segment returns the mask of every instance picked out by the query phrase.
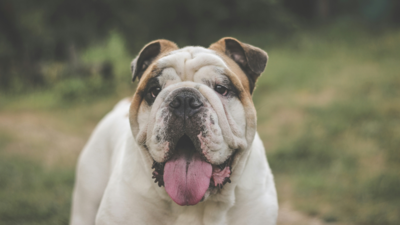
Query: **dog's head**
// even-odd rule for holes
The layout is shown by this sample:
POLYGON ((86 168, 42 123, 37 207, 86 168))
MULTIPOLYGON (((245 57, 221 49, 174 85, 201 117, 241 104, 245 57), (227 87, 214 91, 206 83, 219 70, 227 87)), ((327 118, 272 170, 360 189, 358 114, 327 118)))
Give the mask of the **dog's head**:
POLYGON ((163 186, 171 198, 179 205, 194 205, 212 193, 217 193, 235 172, 235 166, 252 143, 256 132, 256 114, 251 96, 257 79, 264 70, 267 62, 267 55, 263 50, 241 42, 233 38, 223 38, 206 49, 202 47, 187 47, 180 49, 172 42, 165 40, 157 40, 147 44, 133 61, 131 65, 133 80, 139 79, 139 83, 130 108, 130 120, 132 132, 138 144, 153 164, 153 177, 159 186, 163 186))

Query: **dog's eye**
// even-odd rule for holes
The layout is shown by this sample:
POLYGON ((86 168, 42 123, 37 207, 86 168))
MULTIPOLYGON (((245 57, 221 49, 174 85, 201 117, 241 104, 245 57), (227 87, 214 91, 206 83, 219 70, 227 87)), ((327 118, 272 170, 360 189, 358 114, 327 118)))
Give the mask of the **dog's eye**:
POLYGON ((160 93, 161 89, 160 87, 154 87, 150 89, 149 92, 150 93, 152 98, 156 98, 159 93, 160 93))
POLYGON ((224 96, 226 96, 228 94, 229 90, 225 87, 220 85, 216 85, 214 89, 215 91, 224 96))

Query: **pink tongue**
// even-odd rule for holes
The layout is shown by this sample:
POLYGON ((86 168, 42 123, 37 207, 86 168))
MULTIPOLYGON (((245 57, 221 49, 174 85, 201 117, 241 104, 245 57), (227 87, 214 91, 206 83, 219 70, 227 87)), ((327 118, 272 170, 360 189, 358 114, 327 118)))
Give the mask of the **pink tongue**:
POLYGON ((198 203, 203 197, 209 186, 210 180, 212 173, 212 168, 211 164, 201 160, 199 153, 195 153, 192 157, 188 157, 183 154, 179 154, 177 158, 173 158, 165 164, 163 178, 166 191, 172 199, 175 202, 180 205, 194 205, 198 203))

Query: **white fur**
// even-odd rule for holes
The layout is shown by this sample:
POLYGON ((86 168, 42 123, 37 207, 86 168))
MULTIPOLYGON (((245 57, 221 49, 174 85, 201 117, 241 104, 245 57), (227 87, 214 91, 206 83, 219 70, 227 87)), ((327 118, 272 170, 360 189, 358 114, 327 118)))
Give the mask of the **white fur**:
POLYGON ((202 143, 204 156, 213 164, 221 164, 231 155, 234 149, 245 149, 248 145, 244 131, 246 124, 244 109, 239 99, 233 98, 228 101, 223 97, 219 96, 213 89, 214 84, 218 84, 227 78, 222 72, 229 69, 226 64, 214 51, 200 47, 186 47, 175 51, 160 59, 156 62, 157 68, 162 69, 162 74, 158 76, 158 80, 163 88, 153 105, 150 113, 146 113, 146 115, 140 115, 138 120, 139 132, 136 139, 139 143, 144 142, 141 138, 145 138, 150 154, 155 161, 160 162, 164 159, 168 151, 168 143, 164 140, 156 141, 157 134, 167 132, 165 125, 164 118, 161 118, 161 113, 169 106, 164 102, 167 97, 181 87, 193 87, 198 86, 200 92, 204 98, 208 100, 208 104, 205 104, 208 111, 207 121, 211 115, 217 121, 216 125, 211 125, 209 121, 206 122, 207 131, 202 133, 207 133, 206 138, 199 137, 202 143))
POLYGON ((144 103, 140 105, 135 128, 131 130, 128 116, 130 104, 128 100, 121 101, 98 125, 84 149, 79 159, 73 199, 71 225, 104 224, 213 224, 264 224, 271 225, 276 224, 278 205, 273 176, 267 163, 264 147, 258 135, 253 136, 254 127, 246 119, 249 115, 241 101, 235 97, 229 99, 218 94, 213 89, 213 85, 223 82, 226 77, 223 72, 229 69, 221 58, 211 50, 200 47, 187 47, 171 53, 156 62, 157 67, 163 69, 162 74, 158 77, 162 90, 151 107, 144 103), (198 136, 201 141, 203 153, 211 164, 217 165, 225 161, 232 153, 234 149, 239 149, 236 155, 231 176, 232 183, 225 184, 222 189, 214 193, 206 192, 205 200, 193 206, 179 206, 169 197, 164 188, 155 184, 152 178, 151 162, 155 160, 161 162, 169 149, 167 141, 155 141, 156 134, 162 137, 169 131, 165 127, 165 121, 168 121, 167 98, 183 87, 195 88, 201 95, 207 115, 204 123, 208 134, 198 136), (148 150, 143 147, 144 142, 148 146, 148 150), (210 124, 210 117, 216 123, 210 124), (249 133, 249 126, 253 130, 249 133))
POLYGON ((249 157, 245 163, 244 171, 238 180, 236 187, 223 186, 229 188, 229 193, 225 193, 219 200, 201 202, 194 206, 179 206, 170 199, 166 193, 160 194, 161 188, 152 182, 150 168, 145 168, 143 162, 144 161, 132 136, 127 115, 130 102, 126 101, 121 103, 103 119, 95 130, 79 159, 76 183, 74 190, 71 225, 84 225, 95 224, 95 217, 97 225, 108 224, 208 224, 228 224, 235 225, 250 224, 254 225, 261 224, 271 225, 276 223, 278 205, 273 177, 267 162, 263 145, 257 134, 251 147, 249 157))

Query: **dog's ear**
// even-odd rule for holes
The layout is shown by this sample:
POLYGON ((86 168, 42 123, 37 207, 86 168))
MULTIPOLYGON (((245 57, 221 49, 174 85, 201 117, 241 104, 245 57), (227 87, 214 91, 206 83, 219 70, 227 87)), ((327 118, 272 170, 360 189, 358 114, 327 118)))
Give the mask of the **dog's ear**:
POLYGON ((162 39, 158 40, 156 40, 149 43, 141 50, 139 54, 131 63, 132 81, 135 81, 136 78, 140 79, 144 72, 155 59, 160 56, 168 52, 178 49, 178 46, 174 43, 170 41, 162 39))
POLYGON ((249 82, 250 93, 252 93, 255 87, 255 84, 258 78, 262 73, 265 69, 267 63, 268 57, 267 53, 259 48, 253 46, 242 42, 234 38, 229 37, 225 37, 210 46, 210 49, 222 52, 225 54, 238 64, 244 73, 247 75, 249 82))

